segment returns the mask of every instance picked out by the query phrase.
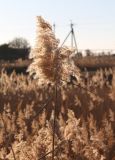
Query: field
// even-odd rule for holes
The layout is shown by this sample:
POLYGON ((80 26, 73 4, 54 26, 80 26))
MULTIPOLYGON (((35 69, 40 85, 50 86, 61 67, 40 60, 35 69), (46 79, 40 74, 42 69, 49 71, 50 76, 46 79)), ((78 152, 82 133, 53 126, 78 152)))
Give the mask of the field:
POLYGON ((1 62, 0 81, 0 159, 3 160, 115 160, 115 67, 115 56, 94 57, 90 56, 78 58, 70 56, 75 52, 75 48, 71 49, 63 45, 59 48, 59 40, 56 38, 51 25, 40 16, 37 16, 37 28, 38 28, 35 48, 32 49, 30 56, 33 61, 24 61, 20 60, 10 63, 1 62), (5 67, 5 71, 1 69, 5 67), (28 75, 26 71, 28 67, 28 75))
MULTIPOLYGON (((83 71, 84 71, 84 68, 87 68, 88 71, 96 71, 97 69, 104 68, 108 68, 115 67, 115 56, 111 55, 112 56, 103 55, 105 56, 92 56, 86 57, 88 56, 82 57, 76 57, 75 60, 74 59, 76 65, 83 71)), ((18 59, 20 60, 11 61, 13 62, 3 61, 1 59, 0 64, 0 71, 2 68, 6 68, 4 69, 7 70, 8 73, 10 73, 14 70, 16 70, 17 73, 26 73, 26 71, 27 67, 31 64, 32 60, 28 59, 24 60, 18 59)))
MULTIPOLYGON (((89 72, 85 71, 83 75, 81 84, 76 83, 70 83, 66 84, 60 88, 58 88, 58 93, 57 97, 58 101, 56 110, 55 133, 55 160, 115 160, 115 80, 115 74, 114 69, 111 68, 107 69, 100 69, 90 76, 89 72)), ((14 72, 8 75, 3 71, 1 71, 0 82, 0 159, 3 160, 31 160, 40 160, 38 159, 47 160, 51 160, 52 158, 53 122, 53 115, 55 103, 55 88, 51 85, 45 85, 39 86, 36 80, 33 80, 27 75, 20 74, 18 75, 14 72), (44 157, 45 153, 48 156, 44 157)))
POLYGON ((115 65, 115 56, 111 55, 106 55, 102 56, 90 56, 88 57, 86 56, 82 58, 76 58, 75 61, 76 65, 82 69, 86 67, 88 69, 91 71, 92 70, 96 70, 100 68, 105 68, 114 67, 115 65))

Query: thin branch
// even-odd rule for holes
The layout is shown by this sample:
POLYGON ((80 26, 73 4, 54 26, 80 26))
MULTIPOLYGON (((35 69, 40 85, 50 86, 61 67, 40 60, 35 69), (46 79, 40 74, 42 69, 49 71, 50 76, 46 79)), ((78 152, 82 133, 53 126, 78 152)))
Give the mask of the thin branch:
MULTIPOLYGON (((91 91, 88 89, 84 87, 79 84, 72 83, 73 85, 83 89, 84 90, 96 96, 98 96, 92 91, 91 91)), ((62 82, 64 82, 68 83, 68 81, 64 80, 61 79, 62 82)))
POLYGON ((53 152, 55 152, 63 143, 64 142, 66 141, 64 139, 58 146, 54 148, 55 149, 48 152, 37 160, 43 160, 44 157, 45 159, 45 157, 53 152))
POLYGON ((36 118, 43 110, 44 109, 45 109, 51 100, 53 96, 49 97, 51 98, 48 98, 45 104, 43 104, 37 112, 36 115, 30 118, 29 121, 28 120, 26 124, 28 124, 36 118))

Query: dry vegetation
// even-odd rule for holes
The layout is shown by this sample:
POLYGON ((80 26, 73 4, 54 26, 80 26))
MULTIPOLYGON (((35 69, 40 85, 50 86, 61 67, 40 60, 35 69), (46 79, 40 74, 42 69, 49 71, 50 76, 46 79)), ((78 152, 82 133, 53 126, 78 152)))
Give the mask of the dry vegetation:
MULTIPOLYGON (((115 96, 114 81, 111 86, 106 80, 103 79, 103 83, 99 80, 102 79, 102 69, 99 76, 99 71, 94 76, 98 78, 95 84, 93 81, 93 77, 91 78, 87 77, 87 84, 84 84, 84 88, 79 87, 72 84, 64 85, 58 92, 58 102, 56 126, 56 140, 55 145, 60 147, 55 151, 55 159, 66 160, 86 159, 87 160, 97 159, 101 160, 105 159, 110 160, 115 158, 115 96)), ((1 109, 0 122, 0 159, 14 159, 11 147, 13 148, 15 155, 16 159, 21 160, 26 160, 33 159, 37 160, 43 155, 48 152, 52 150, 52 121, 54 101, 54 90, 53 86, 48 85, 39 86, 37 80, 32 80, 28 77, 21 75, 17 76, 14 72, 9 76, 2 72, 0 82, 0 98, 1 96, 0 105, 1 109), (45 104, 47 100, 51 95, 51 99, 43 111, 42 110, 39 115, 38 113, 44 103, 45 104)), ((51 154, 49 154, 46 159, 51 159, 51 154)))
POLYGON ((72 52, 65 47, 58 51, 57 41, 52 33, 52 30, 49 24, 39 17, 40 18, 39 27, 41 27, 39 38, 41 43, 33 52, 33 57, 34 59, 28 70, 35 79, 31 78, 30 76, 18 75, 14 72, 10 75, 7 75, 3 70, 0 74, 0 160, 40 160, 38 159, 47 160, 52 160, 52 154, 48 154, 45 158, 44 155, 52 151, 53 130, 55 98, 55 79, 52 78, 56 68, 55 65, 58 61, 60 72, 58 72, 59 84, 57 90, 57 102, 55 128, 55 160, 115 160, 115 72, 112 68, 103 70, 101 69, 97 71, 94 75, 90 76, 86 69, 83 75, 82 75, 79 69, 73 64, 67 65, 69 54, 72 52), (70 73, 71 75, 70 68, 76 77, 77 74, 77 81, 68 81, 69 76, 70 73), (60 52, 60 56, 56 57, 55 53, 60 52), (59 61, 56 60, 57 57, 59 61))
POLYGON ((85 67, 91 70, 97 69, 99 68, 103 68, 108 67, 106 68, 111 67, 115 67, 115 56, 109 55, 105 55, 101 56, 89 56, 78 58, 75 59, 75 61, 76 65, 80 67, 80 68, 84 68, 85 67))
MULTIPOLYGON (((105 56, 91 56, 81 57, 77 57, 74 59, 75 63, 80 69, 84 70, 84 68, 86 68, 91 71, 94 71, 101 68, 108 68, 115 67, 115 56, 109 55, 108 56, 104 55, 105 56)), ((24 72, 24 68, 27 69, 29 65, 30 65, 32 60, 28 59, 27 60, 23 60, 19 59, 19 60, 11 62, 5 61, 0 61, 0 70, 2 70, 2 68, 5 68, 7 71, 12 70, 10 71, 14 70, 18 71, 19 68, 22 72, 24 72)))

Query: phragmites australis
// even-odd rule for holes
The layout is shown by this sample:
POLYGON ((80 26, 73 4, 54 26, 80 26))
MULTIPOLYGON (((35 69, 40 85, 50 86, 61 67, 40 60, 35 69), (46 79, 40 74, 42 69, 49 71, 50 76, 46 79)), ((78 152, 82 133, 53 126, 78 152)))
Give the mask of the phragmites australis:
POLYGON ((38 16, 37 19, 37 34, 35 48, 31 51, 30 58, 34 59, 33 60, 33 61, 28 68, 28 70, 29 74, 33 76, 36 79, 38 79, 38 82, 44 84, 50 83, 54 83, 55 81, 55 74, 58 79, 62 79, 66 81, 69 77, 71 75, 77 76, 78 79, 80 76, 80 72, 78 68, 76 67, 75 66, 70 57, 70 55, 74 52, 66 47, 59 47, 59 40, 57 39, 56 38, 54 33, 50 24, 44 20, 41 16, 38 16))

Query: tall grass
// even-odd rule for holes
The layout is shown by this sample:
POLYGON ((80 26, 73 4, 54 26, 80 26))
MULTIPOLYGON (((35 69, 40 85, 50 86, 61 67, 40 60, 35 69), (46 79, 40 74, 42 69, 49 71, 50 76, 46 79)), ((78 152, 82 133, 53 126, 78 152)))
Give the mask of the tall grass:
MULTIPOLYGON (((112 95, 114 94, 114 81, 112 82, 113 86, 109 85, 101 84, 99 76, 95 86, 92 82, 92 78, 88 76, 88 83, 84 85, 85 89, 81 87, 70 84, 64 85, 62 89, 59 91, 58 98, 58 102, 56 126, 56 146, 60 145, 61 141, 63 142, 60 147, 56 150, 55 155, 55 159, 65 160, 84 159, 100 159, 100 160, 104 159, 108 160, 114 158, 115 136, 115 100, 112 95)), ((32 80, 28 77, 23 75, 17 75, 13 72, 9 77, 6 73, 2 72, 0 82, 0 98, 1 96, 0 104, 1 108, 0 125, 0 158, 3 159, 8 158, 9 160, 14 158, 13 156, 10 145, 13 147, 16 159, 37 159, 44 154, 51 151, 52 139, 52 115, 54 103, 54 90, 53 86, 47 85, 39 86, 36 80, 32 80), (49 96, 52 96, 52 99, 45 108, 40 114, 36 116, 37 113, 41 107, 45 102, 49 96), (7 131, 7 136, 5 136, 4 123, 7 131)), ((46 159, 51 159, 51 155, 49 154, 46 159)), ((97 72, 95 75, 97 76, 97 72)))

